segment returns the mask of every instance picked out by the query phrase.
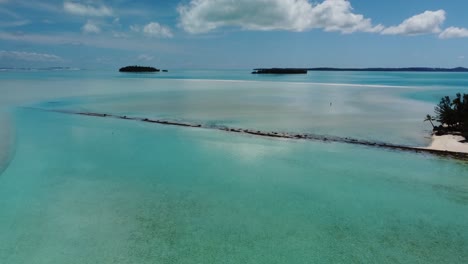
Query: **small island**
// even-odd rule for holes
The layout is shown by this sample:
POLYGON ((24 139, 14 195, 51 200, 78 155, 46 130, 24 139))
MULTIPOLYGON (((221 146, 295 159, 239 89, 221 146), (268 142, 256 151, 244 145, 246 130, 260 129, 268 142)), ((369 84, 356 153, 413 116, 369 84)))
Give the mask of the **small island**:
POLYGON ((261 68, 257 69, 253 69, 255 70, 251 73, 254 74, 307 74, 307 69, 293 68, 261 68))
POLYGON ((121 69, 120 67, 119 72, 131 72, 136 73, 153 72, 160 72, 160 69, 154 68, 155 67, 139 66, 127 66, 122 68, 121 69))

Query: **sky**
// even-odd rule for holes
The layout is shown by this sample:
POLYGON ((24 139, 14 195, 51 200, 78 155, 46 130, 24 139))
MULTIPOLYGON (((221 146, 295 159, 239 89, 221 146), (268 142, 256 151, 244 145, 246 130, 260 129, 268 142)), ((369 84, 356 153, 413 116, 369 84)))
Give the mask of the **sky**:
POLYGON ((249 0, 36 0, 0 0, 0 67, 42 67, 63 66, 96 69, 109 69, 127 65, 145 65, 171 69, 249 69, 257 67, 405 67, 416 66, 439 67, 468 67, 468 1, 463 0, 249 0))

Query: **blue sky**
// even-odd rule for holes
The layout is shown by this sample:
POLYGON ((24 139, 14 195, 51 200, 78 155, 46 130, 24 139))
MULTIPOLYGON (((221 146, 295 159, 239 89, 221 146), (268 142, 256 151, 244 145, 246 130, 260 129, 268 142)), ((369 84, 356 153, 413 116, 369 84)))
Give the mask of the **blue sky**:
POLYGON ((66 66, 86 68, 113 68, 130 64, 151 65, 163 68, 227 68, 282 67, 378 67, 432 66, 443 67, 468 66, 468 0, 400 0, 386 1, 364 0, 213 0, 151 0, 143 1, 121 0, 108 1, 104 0, 0 0, 0 67, 33 67, 66 66))

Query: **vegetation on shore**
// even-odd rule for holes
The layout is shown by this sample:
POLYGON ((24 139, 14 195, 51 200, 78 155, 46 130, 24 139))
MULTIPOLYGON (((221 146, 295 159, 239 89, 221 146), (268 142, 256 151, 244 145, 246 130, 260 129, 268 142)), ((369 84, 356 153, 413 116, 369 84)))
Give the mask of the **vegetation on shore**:
POLYGON ((461 135, 468 140, 468 94, 463 94, 457 93, 454 99, 452 99, 448 96, 443 97, 435 108, 435 116, 427 115, 424 121, 429 121, 433 127, 433 130, 436 135, 453 134, 457 134, 461 135), (436 127, 433 123, 433 121, 437 121, 440 125, 436 127))

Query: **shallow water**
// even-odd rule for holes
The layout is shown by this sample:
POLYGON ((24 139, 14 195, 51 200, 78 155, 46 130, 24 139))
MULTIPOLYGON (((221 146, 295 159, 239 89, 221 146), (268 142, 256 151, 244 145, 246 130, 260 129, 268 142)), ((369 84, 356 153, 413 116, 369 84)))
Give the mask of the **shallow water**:
POLYGON ((15 140, 15 134, 13 130, 14 126, 11 125, 11 121, 8 114, 0 112, 0 168, 0 176, 3 171, 8 165, 12 158, 15 147, 14 148, 15 140))
POLYGON ((41 102, 38 106, 134 115, 138 114, 153 117, 257 129, 272 130, 287 132, 308 132, 326 135, 352 137, 415 146, 424 146, 429 145, 430 124, 421 122, 426 114, 433 112, 433 107, 442 96, 459 92, 468 91, 468 74, 416 73, 328 73, 312 72, 306 75, 292 76, 261 76, 248 74, 248 71, 174 71, 158 74, 121 74, 112 72, 68 71, 63 72, 43 72, 0 74, 0 78, 8 89, 5 101, 10 104, 32 105, 36 102, 41 102), (453 86, 456 80, 460 86, 453 86))
POLYGON ((1 177, 0 192, 0 257, 8 263, 153 263, 157 261, 169 263, 299 263, 319 261, 330 262, 386 262, 462 263, 468 260, 468 200, 467 165, 433 157, 336 144, 264 139, 205 130, 187 129, 25 110, 18 110, 15 116, 19 138, 15 160, 1 177))
MULTIPOLYGON (((276 80, 249 81, 199 80, 125 76, 106 73, 54 73, 0 75, 2 116, 8 116, 8 122, 2 122, 2 131, 8 126, 13 135, 3 137, 3 142, 16 142, 8 146, 10 164, 0 176, 0 259, 5 263, 361 263, 468 263, 468 167, 466 163, 413 153, 406 153, 333 143, 266 139, 211 130, 169 127, 155 124, 45 112, 18 106, 37 106, 46 108, 92 110, 155 117, 276 130, 311 131, 327 134, 353 134, 365 139, 379 139, 418 145, 427 142, 424 138, 428 124, 421 123, 426 110, 432 110, 433 98, 442 92, 465 89, 451 85, 437 86, 442 82, 438 76, 434 85, 426 85, 416 77, 408 77, 409 86, 371 86, 358 74, 349 84, 363 82, 358 85, 329 85, 305 83, 288 76, 276 80), (328 99, 333 98, 332 108, 328 99)), ((373 82, 385 84, 396 76, 391 74, 380 77, 370 76, 373 82)), ((206 78, 219 79, 231 77, 215 72, 205 72, 206 78)), ((329 82, 340 82, 326 74, 329 82)), ((346 73, 341 79, 353 79, 346 73)))
MULTIPOLYGON (((283 82, 210 81, 177 80, 145 80, 145 85, 153 87, 153 91, 127 94, 86 98, 77 98, 73 100, 41 104, 39 107, 77 110, 178 120, 215 125, 226 125, 244 128, 289 132, 302 132, 385 141, 409 145, 424 146, 429 144, 428 134, 431 126, 422 122, 422 117, 433 109, 433 104, 400 97, 400 93, 421 90, 417 88, 377 87, 374 86, 325 85, 283 82)), ((132 81, 138 86, 138 81, 132 81)))

